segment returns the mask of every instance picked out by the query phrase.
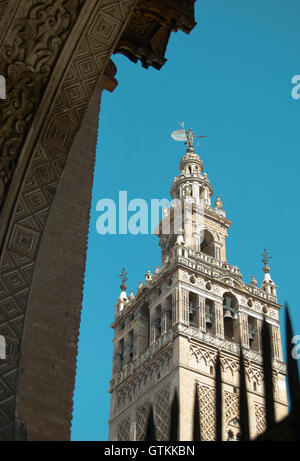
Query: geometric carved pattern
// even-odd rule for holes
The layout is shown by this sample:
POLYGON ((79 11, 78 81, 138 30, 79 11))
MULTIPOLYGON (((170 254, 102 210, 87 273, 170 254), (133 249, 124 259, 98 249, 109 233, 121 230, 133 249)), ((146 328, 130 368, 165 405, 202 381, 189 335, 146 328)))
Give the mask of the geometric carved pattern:
POLYGON ((198 390, 200 410, 201 437, 203 441, 214 441, 215 439, 215 392, 213 388, 198 383, 198 390))
MULTIPOLYGON (((201 363, 206 367, 215 365, 216 353, 202 346, 197 346, 191 343, 190 348, 190 365, 197 368, 201 368, 201 363)), ((230 372, 226 379, 233 379, 239 370, 239 365, 238 360, 231 359, 227 356, 220 357, 221 363, 221 369, 226 375, 226 372, 230 372)), ((252 365, 245 366, 245 372, 249 383, 256 382, 258 386, 263 381, 263 375, 262 371, 258 368, 252 365)), ((274 384, 274 390, 278 388, 276 376, 273 380, 274 384)))
POLYGON ((248 376, 249 382, 255 381, 257 384, 261 383, 263 379, 263 375, 261 371, 257 368, 250 365, 246 368, 246 375, 248 376))
POLYGON ((255 404, 255 415, 256 427, 257 435, 261 434, 262 433, 266 430, 266 421, 265 408, 263 405, 255 404))
POLYGON ((205 348, 201 347, 191 344, 190 347, 191 359, 193 359, 196 361, 197 365, 201 363, 201 361, 203 361, 205 365, 205 366, 212 365, 214 366, 216 358, 216 353, 209 350, 205 348))
POLYGON ((169 386, 166 387, 156 394, 155 400, 154 411, 154 415, 156 432, 156 436, 158 441, 165 441, 169 440, 169 427, 170 415, 169 392, 169 386))
POLYGON ((236 417, 238 418, 239 412, 239 400, 237 396, 228 392, 225 391, 224 395, 225 397, 225 416, 227 423, 231 418, 236 417))
POLYGON ((122 423, 118 425, 117 432, 117 441, 129 441, 130 439, 130 417, 122 421, 122 423))
POLYGON ((33 0, 26 0, 16 13, 4 39, 1 52, 0 74, 6 76, 7 86, 7 98, 1 105, 0 118, 1 125, 0 146, 0 203, 0 208, 15 167, 23 144, 42 97, 55 63, 72 28, 79 14, 83 4, 83 0, 50 0, 46 2, 37 2, 33 0))
POLYGON ((234 394, 224 391, 225 408, 224 409, 225 413, 225 417, 226 423, 225 427, 226 433, 226 440, 239 440, 239 433, 240 429, 239 422, 239 400, 236 394, 234 394))
MULTIPOLYGON (((216 352, 210 350, 202 346, 198 346, 191 344, 190 347, 190 365, 201 369, 201 362, 206 368, 210 366, 215 366, 216 356, 216 352)), ((238 361, 231 359, 227 357, 221 357, 221 369, 223 372, 230 371, 233 378, 238 370, 238 361)))
MULTIPOLYGON (((105 0, 95 3, 93 15, 90 19, 91 24, 87 24, 73 53, 71 61, 54 97, 52 104, 47 113, 47 118, 38 134, 39 138, 34 149, 26 154, 31 156, 13 213, 10 219, 11 226, 8 234, 7 245, 0 256, 0 334, 17 342, 16 350, 19 350, 23 332, 23 326, 37 253, 50 208, 75 135, 79 128, 84 114, 96 86, 100 84, 99 77, 103 75, 112 50, 117 30, 120 30, 136 0, 125 0, 119 1, 105 0)), ((7 100, 0 103, 6 105, 2 112, 3 116, 9 113, 11 100, 9 95, 12 91, 12 100, 16 105, 14 111, 19 121, 15 124, 20 130, 16 140, 10 133, 11 127, 1 131, 9 134, 8 141, 5 145, 11 152, 6 158, 13 169, 26 133, 28 125, 37 109, 39 99, 57 59, 57 55, 64 42, 84 2, 80 0, 50 0, 46 2, 27 1, 22 3, 23 13, 27 19, 18 18, 16 35, 20 37, 20 43, 12 39, 6 49, 9 63, 0 63, 7 70, 0 72, 7 75, 11 72, 18 84, 14 81, 11 88, 7 88, 7 100), (39 68, 38 73, 31 68, 26 75, 27 66, 32 66, 34 62, 39 68), (30 47, 26 49, 27 33, 30 37, 30 47), (17 114, 27 110, 32 110, 27 118, 25 113, 17 114), (13 59, 19 59, 20 63, 14 67, 13 59), (47 40, 50 34, 49 40, 43 49, 43 40, 47 40), (46 57, 38 50, 35 57, 35 51, 40 49, 46 53, 46 57), (25 84, 24 78, 34 78, 25 84), (24 29, 20 27, 20 22, 25 21, 24 29), (31 61, 23 65, 23 58, 31 61), (22 94, 22 88, 27 92, 36 92, 22 94), (32 105, 28 103, 27 98, 33 101, 32 105), (18 54, 25 52, 23 57, 18 54)), ((0 394, 0 405, 2 409, 0 420, 0 439, 13 439, 14 399, 18 362, 16 357, 14 360, 1 362, 0 375, 0 384, 6 391, 0 394)), ((0 157, 0 174, 7 166, 1 159, 5 149, 2 149, 0 157)), ((8 178, 0 175, 0 182, 7 184, 8 178)), ((0 148, 7 139, 0 139, 0 148)), ((13 118, 6 119, 13 124, 13 118)))
POLYGON ((0 0, 0 22, 3 16, 4 16, 5 12, 6 9, 8 4, 8 0, 0 0))
POLYGON ((132 370, 132 378, 123 385, 120 385, 117 390, 117 405, 115 409, 115 413, 120 411, 127 405, 137 398, 139 394, 145 392, 146 388, 154 384, 157 380, 162 378, 169 370, 169 364, 172 354, 172 346, 163 349, 155 358, 155 360, 151 360, 144 363, 140 372, 132 370))
POLYGON ((232 376, 233 378, 235 374, 238 370, 238 362, 235 360, 229 359, 228 357, 224 357, 226 358, 221 359, 221 365, 223 370, 226 371, 230 370, 232 376))
POLYGON ((145 403, 136 410, 136 441, 140 441, 144 440, 146 427, 147 422, 150 409, 150 403, 151 402, 147 401, 145 403))

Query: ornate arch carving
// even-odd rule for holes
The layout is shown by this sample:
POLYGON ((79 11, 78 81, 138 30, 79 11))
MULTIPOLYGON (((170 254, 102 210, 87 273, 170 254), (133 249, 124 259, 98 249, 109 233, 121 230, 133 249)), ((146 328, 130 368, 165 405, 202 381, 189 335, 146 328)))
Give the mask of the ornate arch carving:
MULTIPOLYGON (((85 253, 94 162, 95 145, 90 156, 82 158, 77 154, 80 142, 76 137, 83 125, 84 118, 92 104, 92 111, 98 110, 102 89, 113 90, 116 84, 114 77, 116 70, 110 58, 124 34, 131 15, 137 14, 138 0, 18 0, 12 5, 0 0, 0 17, 3 35, 0 39, 0 71, 7 79, 7 100, 0 103, 0 331, 7 339, 9 355, 0 370, 1 404, 0 439, 7 440, 24 437, 24 433, 15 422, 15 413, 24 418, 29 430, 29 437, 36 439, 69 439, 72 408, 72 396, 76 366, 77 341, 79 328, 85 253), (79 228, 72 220, 73 234, 59 240, 67 210, 64 205, 68 198, 67 189, 77 196, 80 179, 86 182, 86 194, 82 198, 81 209, 73 202, 68 209, 78 214, 79 228), (56 287, 45 281, 45 265, 50 254, 54 266, 60 267, 58 254, 64 254, 62 272, 68 284, 74 286, 73 294, 64 294, 59 279, 55 279, 56 287), (66 245, 67 240, 78 246, 77 277, 72 278, 72 261, 66 245), (59 376, 64 363, 70 371, 64 388, 59 376), (50 362, 45 376, 47 383, 41 383, 45 358, 50 362), (59 359, 51 357, 58 346, 61 350, 59 359), (64 391, 55 395, 56 388, 64 391), (35 419, 40 412, 41 421, 35 419), (65 409, 59 403, 62 399, 65 409)), ((186 31, 193 27, 193 0, 170 0, 154 1, 148 2, 156 22, 172 29, 181 28, 186 31)), ((157 30, 149 39, 148 66, 161 60, 167 42, 164 33, 157 30)), ((54 280, 55 274, 49 270, 48 277, 54 280)), ((94 116, 95 127, 98 119, 94 116)))

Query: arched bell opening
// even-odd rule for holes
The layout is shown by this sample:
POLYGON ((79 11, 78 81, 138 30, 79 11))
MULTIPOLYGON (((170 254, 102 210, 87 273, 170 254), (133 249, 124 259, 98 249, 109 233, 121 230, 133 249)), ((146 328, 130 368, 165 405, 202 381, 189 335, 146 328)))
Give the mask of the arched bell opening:
POLYGON ((199 323, 198 316, 198 296, 195 294, 191 292, 189 294, 189 323, 191 326, 198 327, 198 321, 199 323))
POLYGON ((172 297, 170 294, 166 299, 166 308, 165 306, 166 312, 166 331, 168 331, 172 326, 172 297))
POLYGON ((238 318, 237 314, 239 309, 239 305, 237 300, 235 296, 228 292, 223 294, 223 310, 224 330, 224 334, 225 338, 235 342, 239 342, 240 338, 239 325, 238 318))
POLYGON ((138 333, 137 342, 137 351, 138 353, 142 353, 145 349, 147 349, 150 343, 150 318, 149 305, 148 303, 144 303, 138 311, 138 316, 137 314, 138 321, 138 325, 137 329, 138 333))
POLYGON ((259 350, 259 345, 258 330, 257 319, 254 318, 250 316, 248 316, 248 327, 249 345, 250 349, 257 351, 259 350))
POLYGON ((214 303, 212 300, 208 299, 206 299, 205 302, 205 314, 206 330, 211 333, 215 334, 215 324, 214 319, 215 315, 214 310, 214 303))
POLYGON ((155 312, 154 326, 155 328, 155 340, 161 336, 162 328, 162 318, 161 311, 161 307, 160 305, 156 307, 155 312))
POLYGON ((203 187, 201 187, 200 190, 200 202, 204 203, 206 199, 206 189, 203 187))
POLYGON ((201 252, 209 256, 215 257, 215 243, 213 235, 206 229, 205 228, 203 235, 203 237, 201 245, 201 252))
POLYGON ((124 340, 123 338, 118 341, 118 342, 116 350, 116 357, 115 364, 116 364, 115 368, 115 372, 119 372, 123 369, 124 361, 124 340))
POLYGON ((134 356, 134 351, 135 347, 134 340, 134 331, 132 330, 130 330, 128 334, 127 343, 127 362, 131 362, 133 360, 134 356))

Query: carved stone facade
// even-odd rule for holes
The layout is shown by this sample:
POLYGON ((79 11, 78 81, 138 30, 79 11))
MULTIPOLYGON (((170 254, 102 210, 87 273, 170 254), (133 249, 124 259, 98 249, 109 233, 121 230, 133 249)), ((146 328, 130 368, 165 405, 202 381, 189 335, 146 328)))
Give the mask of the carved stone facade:
POLYGON ((130 436, 130 420, 129 418, 122 421, 122 422, 118 427, 118 436, 117 440, 120 441, 124 441, 129 440, 130 436))
POLYGON ((200 415, 200 419, 201 433, 204 440, 209 441, 215 441, 215 426, 216 422, 215 415, 215 393, 214 388, 200 384, 198 386, 199 397, 200 415))
POLYGON ((170 410, 170 397, 169 386, 164 387, 156 396, 154 404, 154 416, 156 423, 156 436, 159 441, 168 441, 169 439, 170 410))
MULTIPOLYGON (((144 41, 139 32, 138 4, 138 0, 17 0, 13 2, 0 1, 0 73, 6 77, 7 99, 0 102, 0 332, 7 340, 7 360, 0 363, 0 440, 24 439, 23 420, 28 429, 28 438, 36 440, 64 440, 70 438, 70 428, 84 268, 94 164, 100 98, 103 88, 112 91, 117 83, 115 77, 116 69, 109 57, 116 51, 132 15, 137 17, 135 21, 137 31, 132 39, 126 38, 132 57, 136 52, 136 40, 144 41), (62 382, 62 370, 66 370, 66 380, 62 382), (85 184, 84 194, 79 184, 85 184), (91 139, 87 144, 81 141, 91 139)), ((193 0, 187 1, 179 18, 180 1, 152 2, 150 15, 157 16, 160 10, 163 25, 169 22, 165 14, 170 16, 170 31, 179 28, 187 31, 187 23, 194 24, 193 0)), ((157 31, 154 38, 150 33, 151 51, 145 50, 148 65, 165 62, 163 55, 167 42, 163 32, 157 31)))
POLYGON ((158 232, 162 257, 162 266, 156 268, 153 274, 148 270, 145 276, 145 284, 140 284, 136 294, 127 298, 125 282, 121 287, 121 293, 115 306, 113 372, 111 388, 110 440, 117 440, 118 426, 126 413, 131 415, 130 440, 142 440, 145 432, 145 424, 151 403, 154 410, 154 418, 159 440, 168 440, 170 405, 176 389, 178 394, 180 410, 179 440, 191 440, 195 383, 198 389, 200 421, 203 440, 215 440, 215 369, 217 353, 220 354, 223 396, 223 440, 239 440, 240 434, 238 401, 240 377, 239 362, 240 346, 244 355, 250 426, 250 436, 253 438, 264 430, 264 401, 261 330, 264 315, 272 333, 272 364, 276 420, 282 419, 287 414, 287 403, 285 377, 286 369, 282 357, 279 317, 280 306, 277 302, 276 287, 270 276, 270 268, 265 264, 263 269, 265 274, 260 289, 253 277, 251 284, 245 283, 238 267, 228 264, 226 250, 226 237, 231 224, 226 215, 219 196, 213 208, 211 201, 213 190, 203 169, 203 162, 195 152, 192 144, 187 143, 188 148, 180 163, 181 174, 175 178, 171 190, 174 205, 165 213, 158 232), (178 216, 178 200, 181 205, 179 212, 183 214, 182 228, 172 227, 178 216), (119 399, 123 392, 131 397, 121 400, 123 404, 119 406, 119 399), (170 224, 168 233, 162 232, 168 218, 170 224))
POLYGON ((150 402, 147 400, 144 404, 137 408, 136 413, 136 424, 135 439, 136 441, 140 441, 144 440, 144 436, 146 428, 147 422, 148 417, 150 409, 150 402))
POLYGON ((255 404, 255 421, 257 433, 259 434, 263 433, 266 428, 265 408, 263 405, 255 404))
POLYGON ((166 61, 164 56, 171 32, 180 29, 188 33, 192 30, 195 25, 194 19, 194 1, 187 0, 183 1, 140 0, 137 5, 133 14, 132 14, 116 48, 116 52, 123 54, 136 63, 138 59, 142 62, 143 67, 147 68, 151 65, 159 70, 166 61))

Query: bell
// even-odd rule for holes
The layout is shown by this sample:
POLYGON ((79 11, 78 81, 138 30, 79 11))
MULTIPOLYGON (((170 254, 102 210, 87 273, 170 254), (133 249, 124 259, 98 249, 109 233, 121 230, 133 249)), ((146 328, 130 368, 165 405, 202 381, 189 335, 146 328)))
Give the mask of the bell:
POLYGON ((210 315, 210 313, 206 313, 206 327, 208 328, 212 327, 211 313, 210 315))
POLYGON ((205 313, 206 327, 209 328, 212 326, 212 314, 210 305, 206 305, 205 313))
POLYGON ((227 296, 224 298, 223 305, 225 309, 227 308, 231 308, 231 298, 227 296))
POLYGON ((227 309, 225 310, 224 311, 224 320, 233 319, 234 317, 231 311, 227 309))
POLYGON ((256 330, 252 327, 254 326, 249 325, 248 331, 249 333, 249 342, 252 343, 256 335, 256 330))
POLYGON ((189 304, 189 315, 192 316, 196 315, 196 309, 191 301, 189 304))

